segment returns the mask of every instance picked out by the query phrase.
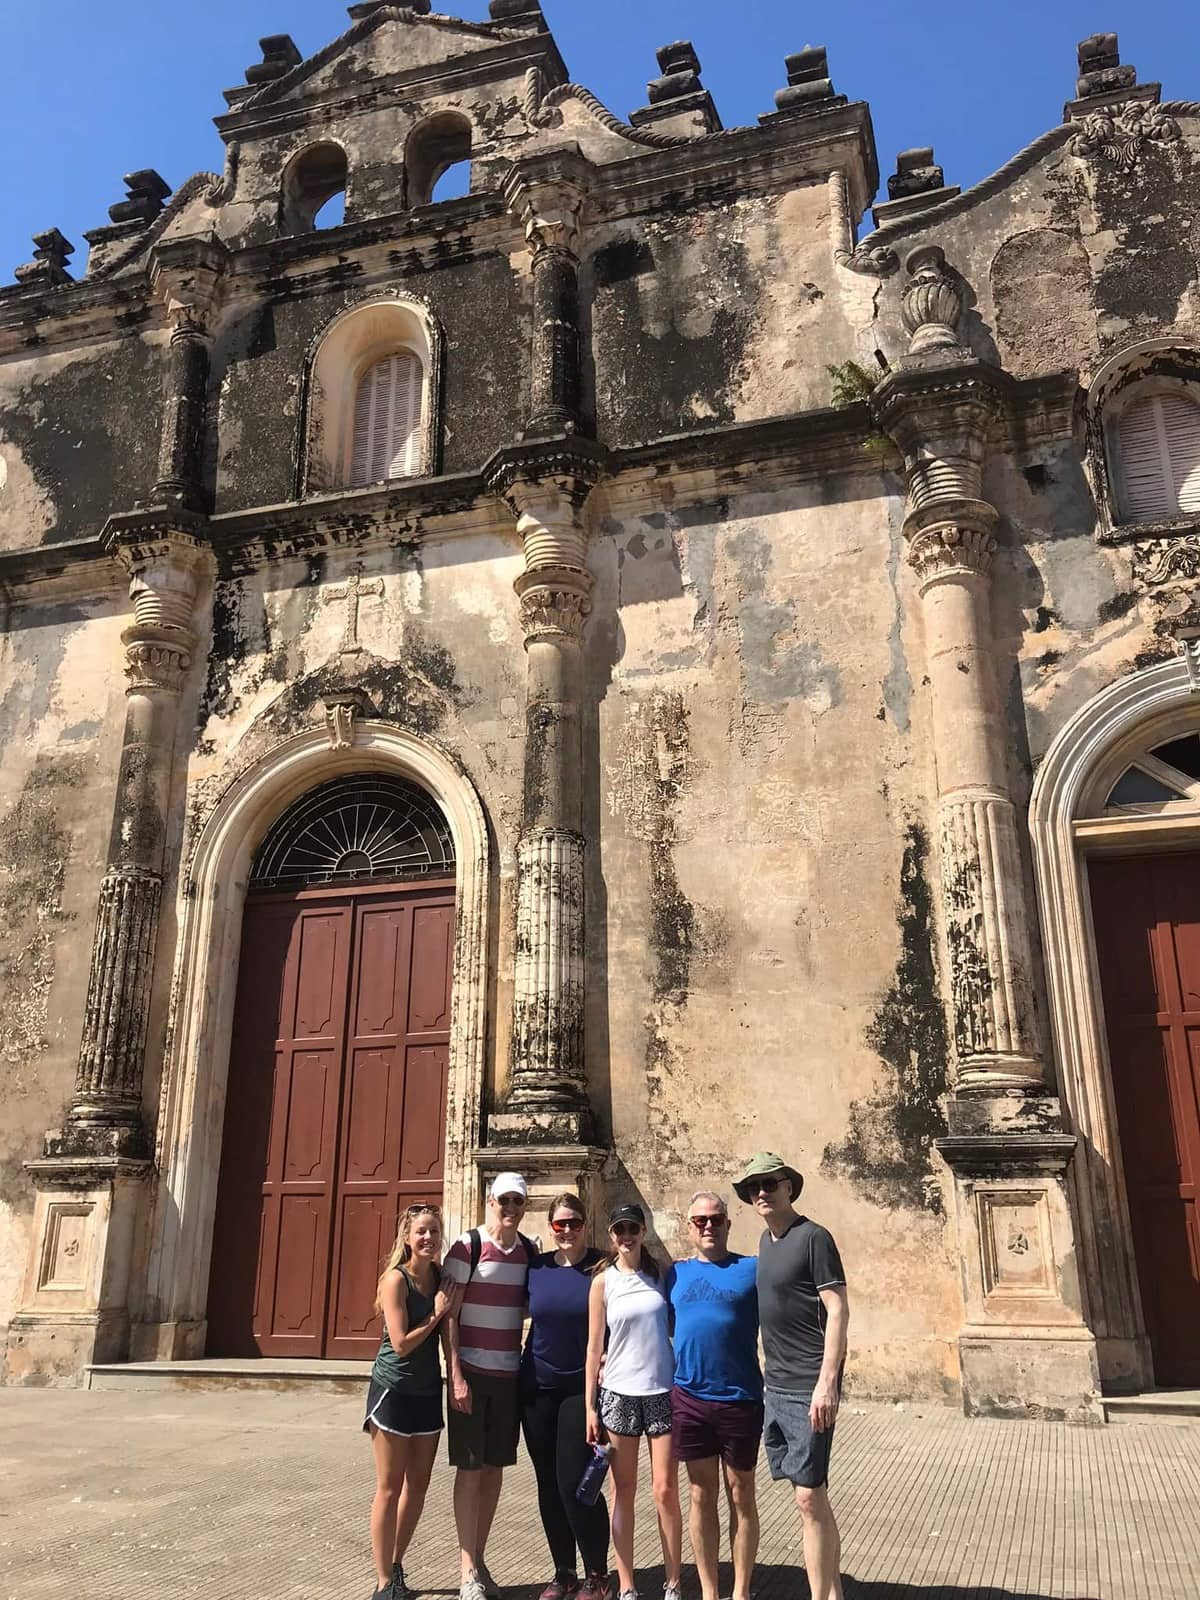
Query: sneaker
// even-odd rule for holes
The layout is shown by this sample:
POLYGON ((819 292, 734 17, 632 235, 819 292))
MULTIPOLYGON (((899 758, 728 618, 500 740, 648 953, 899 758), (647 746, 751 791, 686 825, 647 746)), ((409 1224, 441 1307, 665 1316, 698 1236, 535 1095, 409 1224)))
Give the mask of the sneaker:
POLYGON ((459 1592, 459 1600, 487 1600, 486 1591, 477 1574, 462 1581, 459 1592))
POLYGON ((579 1600, 613 1600, 613 1590, 607 1572, 588 1573, 579 1590, 579 1600))
POLYGON ((622 1591, 619 1596, 619 1600, 641 1600, 637 1590, 632 1590, 622 1591))
POLYGON ((411 1588, 406 1579, 402 1563, 396 1561, 393 1566, 392 1577, 392 1600, 416 1600, 417 1592, 411 1588))
POLYGON ((393 1600, 393 1589, 391 1579, 384 1585, 376 1589, 372 1595, 371 1600, 393 1600))
POLYGON ((573 1573, 560 1573, 556 1572, 554 1578, 541 1592, 538 1600, 572 1600, 578 1595, 580 1587, 578 1577, 573 1573))
POLYGON ((476 1572, 476 1578, 487 1600, 501 1600, 501 1592, 499 1587, 486 1565, 482 1560, 477 1563, 476 1572))
POLYGON ((682 1590, 680 1584, 670 1584, 664 1585, 663 1594, 663 1600, 682 1600, 682 1590))

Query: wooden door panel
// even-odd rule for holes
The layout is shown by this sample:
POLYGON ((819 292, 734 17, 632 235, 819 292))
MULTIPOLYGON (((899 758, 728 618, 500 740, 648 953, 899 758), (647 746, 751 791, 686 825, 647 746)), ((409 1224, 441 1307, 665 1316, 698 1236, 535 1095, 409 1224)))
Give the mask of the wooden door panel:
POLYGON ((413 951, 408 999, 408 1029, 409 1033, 438 1031, 448 1028, 449 1022, 453 953, 454 905, 416 906, 413 911, 413 951))
POLYGON ((1156 1378, 1161 1385, 1200 1383, 1200 1219, 1197 1215, 1196 1182, 1200 1161, 1200 856, 1178 855, 1093 861, 1089 868, 1100 973, 1122 1153, 1142 1302, 1153 1352, 1156 1378))
POLYGON ((345 933, 345 910, 302 914, 300 924, 289 1036, 294 1039, 311 1039, 331 1037, 340 1030, 341 1013, 344 1003, 339 993, 343 962, 339 958, 339 944, 345 933))
POLYGON ((404 946, 409 918, 408 907, 370 908, 363 912, 359 926, 358 979, 353 1033, 356 1039, 384 1035, 395 1036, 404 1026, 402 976, 404 968, 404 946))
POLYGON ((356 1357, 345 1352, 356 1351, 364 1359, 377 1353, 383 1322, 373 1309, 378 1278, 395 1236, 397 1214, 393 1198, 386 1194, 345 1194, 342 1199, 339 1235, 339 1286, 330 1351, 350 1360, 356 1357))
POLYGON ((365 1049, 355 1051, 351 1064, 346 1123, 344 1183, 365 1182, 387 1183, 389 1172, 389 1142, 395 1142, 398 1133, 396 1113, 402 1104, 402 1095, 398 1083, 393 1093, 393 1077, 399 1079, 395 1050, 365 1049))
POLYGON ((427 1185, 432 1182, 440 1184, 443 1176, 448 1055, 448 1045, 410 1046, 407 1056, 400 1177, 405 1184, 427 1185))
POLYGON ((331 1051, 296 1051, 292 1058, 290 1081, 287 1091, 280 1096, 286 1124, 283 1162, 277 1178, 284 1183, 326 1184, 332 1176, 336 1123, 336 1103, 339 1063, 331 1051))
POLYGON ((278 1245, 274 1283, 272 1339, 302 1340, 312 1355, 321 1354, 322 1316, 328 1254, 328 1212, 322 1196, 285 1194, 279 1197, 278 1245))

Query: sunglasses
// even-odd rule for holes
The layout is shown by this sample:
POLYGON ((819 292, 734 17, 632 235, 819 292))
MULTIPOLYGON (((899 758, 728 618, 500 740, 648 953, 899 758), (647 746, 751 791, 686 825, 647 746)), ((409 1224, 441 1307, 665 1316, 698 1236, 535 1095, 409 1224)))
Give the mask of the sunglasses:
POLYGON ((643 1230, 638 1224, 630 1222, 615 1223, 610 1230, 616 1238, 630 1238, 637 1237, 643 1230))
POLYGON ((702 1215, 692 1215, 689 1219, 691 1225, 700 1231, 710 1228, 714 1229, 728 1222, 728 1218, 721 1214, 706 1214, 702 1215))
POLYGON ((551 1220, 550 1225, 553 1231, 561 1233, 580 1230, 584 1225, 583 1219, 576 1217, 551 1220))
POLYGON ((752 1195, 758 1193, 771 1194, 778 1188, 779 1180, 772 1177, 750 1178, 746 1183, 746 1188, 752 1195))
POLYGON ((505 1208, 523 1208, 526 1203, 524 1198, 515 1194, 505 1194, 495 1197, 497 1204, 505 1208))

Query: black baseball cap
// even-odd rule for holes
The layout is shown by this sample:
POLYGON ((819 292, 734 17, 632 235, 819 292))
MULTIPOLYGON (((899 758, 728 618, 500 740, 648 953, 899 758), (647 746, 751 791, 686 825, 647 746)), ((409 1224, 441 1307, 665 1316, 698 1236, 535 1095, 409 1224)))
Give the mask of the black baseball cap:
POLYGON ((645 1230, 646 1224, 646 1218, 643 1208, 634 1202, 616 1206, 609 1214, 609 1227, 615 1226, 618 1222, 633 1222, 645 1230))

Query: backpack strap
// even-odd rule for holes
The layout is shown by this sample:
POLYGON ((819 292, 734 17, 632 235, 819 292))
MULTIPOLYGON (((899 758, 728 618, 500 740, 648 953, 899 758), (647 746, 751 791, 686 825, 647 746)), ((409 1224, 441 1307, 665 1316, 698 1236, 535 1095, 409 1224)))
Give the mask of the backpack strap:
POLYGON ((480 1228, 471 1228, 470 1233, 470 1260, 468 1282, 473 1278, 480 1262, 482 1247, 482 1240, 480 1228))
POLYGON ((538 1264, 540 1253, 535 1242, 527 1236, 519 1232, 518 1234, 525 1251, 529 1267, 534 1268, 538 1264))

